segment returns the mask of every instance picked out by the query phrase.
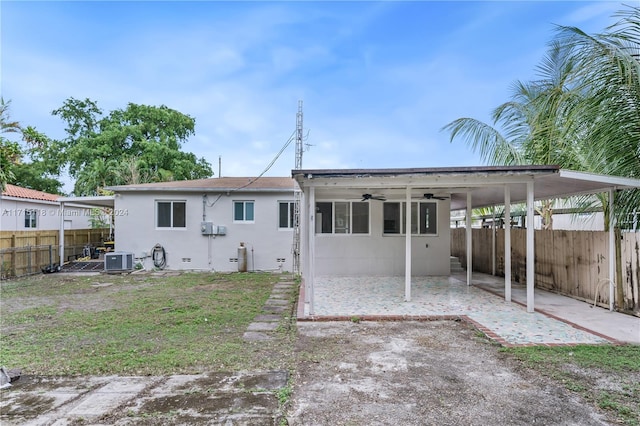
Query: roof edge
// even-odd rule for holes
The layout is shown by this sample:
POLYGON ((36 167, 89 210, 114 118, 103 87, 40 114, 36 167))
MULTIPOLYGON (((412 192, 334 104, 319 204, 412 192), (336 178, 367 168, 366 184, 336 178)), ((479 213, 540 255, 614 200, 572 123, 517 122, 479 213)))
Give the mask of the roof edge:
POLYGON ((540 173, 559 172, 561 166, 555 165, 520 165, 518 166, 475 166, 453 167, 417 168, 398 168, 354 169, 296 169, 292 170, 292 177, 309 175, 322 177, 357 176, 377 176, 400 175, 433 174, 477 173, 507 173, 511 172, 526 173, 540 173))

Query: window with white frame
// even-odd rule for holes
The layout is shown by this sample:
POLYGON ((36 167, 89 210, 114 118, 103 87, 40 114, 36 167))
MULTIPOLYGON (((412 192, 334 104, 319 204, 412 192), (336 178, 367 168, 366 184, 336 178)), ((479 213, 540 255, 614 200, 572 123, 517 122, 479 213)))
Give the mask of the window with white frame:
POLYGON ((33 209, 28 209, 24 211, 25 217, 25 228, 36 228, 37 226, 37 210, 33 209))
POLYGON ((254 222, 254 201, 233 201, 233 215, 234 222, 254 222))
POLYGON ((315 220, 316 226, 316 233, 331 234, 369 234, 369 203, 365 202, 355 202, 337 201, 335 202, 316 202, 316 216, 315 220))
POLYGON ((280 201, 279 204, 279 223, 278 227, 281 229, 289 229, 293 228, 294 224, 295 204, 293 201, 280 201))
MULTIPOLYGON (((437 235, 437 202, 411 202, 411 233, 418 235, 437 235)), ((406 202, 385 202, 383 205, 383 234, 406 234, 406 202)))
POLYGON ((156 201, 156 207, 157 212, 156 219, 156 224, 158 228, 186 228, 186 201, 156 201))

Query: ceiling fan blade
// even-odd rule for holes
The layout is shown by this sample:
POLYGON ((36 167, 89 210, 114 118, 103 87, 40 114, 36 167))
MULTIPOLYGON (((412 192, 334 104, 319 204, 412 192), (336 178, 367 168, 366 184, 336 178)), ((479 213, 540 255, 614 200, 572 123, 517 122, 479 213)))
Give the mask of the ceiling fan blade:
POLYGON ((442 196, 437 196, 432 193, 425 193, 424 196, 424 198, 428 199, 445 200, 449 198, 450 197, 442 196))
POLYGON ((368 194, 363 194, 362 199, 361 201, 376 200, 382 201, 386 201, 386 198, 383 196, 377 196, 370 194, 366 193, 368 194))

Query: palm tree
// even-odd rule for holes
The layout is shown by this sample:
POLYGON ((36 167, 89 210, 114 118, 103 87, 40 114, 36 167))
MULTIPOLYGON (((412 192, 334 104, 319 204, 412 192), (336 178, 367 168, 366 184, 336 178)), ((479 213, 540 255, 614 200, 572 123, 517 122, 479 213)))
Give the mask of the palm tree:
MULTIPOLYGON (((570 78, 573 67, 573 62, 558 44, 554 44, 538 68, 541 80, 526 83, 518 81, 513 85, 512 99, 496 108, 493 112, 494 127, 471 118, 460 118, 442 128, 451 132, 451 141, 460 136, 467 141, 473 149, 479 152, 483 160, 492 165, 553 164, 560 164, 566 167, 575 165, 579 156, 570 140, 566 135, 566 128, 561 120, 567 106, 576 103, 579 96, 572 87, 570 78), (502 133, 494 125, 503 128, 502 133)), ((543 227, 550 230, 552 226, 552 200, 547 200, 537 209, 543 220, 543 227)))
MULTIPOLYGON (((606 33, 591 36, 574 27, 559 27, 558 40, 571 50, 576 60, 576 81, 580 83, 578 89, 585 93, 582 99, 569 113, 566 120, 571 124, 570 132, 582 147, 582 159, 584 170, 606 174, 640 178, 640 7, 631 7, 616 14, 619 20, 607 29, 606 33)), ((625 191, 615 205, 617 221, 621 222, 640 207, 640 191, 625 191)))
MULTIPOLYGON (((516 82, 511 100, 495 109, 493 115, 494 127, 470 118, 461 118, 446 125, 443 129, 451 132, 451 140, 461 137, 490 164, 512 165, 519 164, 555 164, 565 168, 621 176, 636 177, 640 175, 640 33, 640 8, 633 7, 620 13, 620 21, 608 28, 608 33, 590 36, 574 27, 559 27, 557 36, 551 43, 547 54, 538 68, 540 79, 529 83, 516 82), (496 128, 497 124, 503 129, 502 133, 496 128)), ((640 206, 640 192, 633 191, 622 194, 616 205, 618 221, 640 206)))

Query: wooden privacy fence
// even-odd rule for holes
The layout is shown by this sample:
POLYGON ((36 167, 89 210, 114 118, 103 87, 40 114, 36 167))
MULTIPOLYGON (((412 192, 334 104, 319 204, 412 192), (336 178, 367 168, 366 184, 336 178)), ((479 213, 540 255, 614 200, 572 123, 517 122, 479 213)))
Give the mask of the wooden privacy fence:
MULTIPOLYGON (((39 272, 51 263, 59 264, 59 231, 0 231, 0 279, 22 276, 39 272)), ((64 230, 64 258, 69 259, 81 255, 84 247, 88 244, 93 246, 100 245, 109 235, 109 229, 87 229, 83 230, 64 230)))
MULTIPOLYGON (((535 244, 535 287, 609 307, 609 232, 595 231, 536 230, 534 238, 535 244)), ((619 237, 620 262, 616 270, 616 305, 619 310, 640 314, 639 294, 640 284, 640 232, 623 232, 619 237)), ((494 238, 494 229, 472 229, 472 263, 474 271, 492 274, 495 260, 495 275, 504 276, 504 229, 496 229, 494 238)), ((526 284, 526 229, 511 229, 512 280, 521 284, 526 284)), ((460 259, 462 264, 466 265, 466 237, 464 228, 452 229, 451 238, 451 253, 460 259)))

